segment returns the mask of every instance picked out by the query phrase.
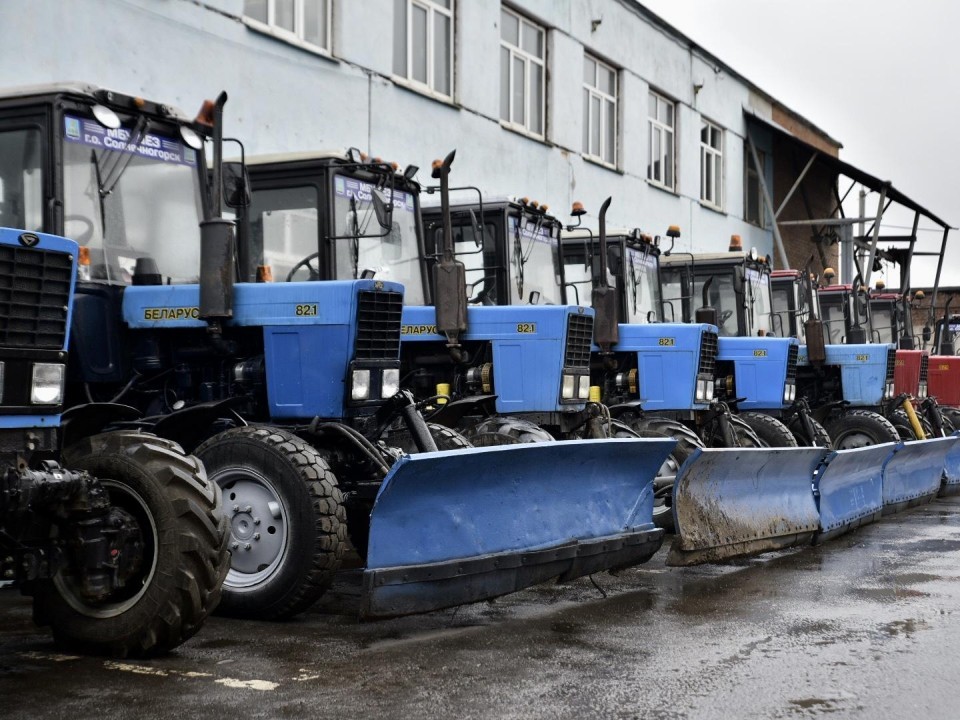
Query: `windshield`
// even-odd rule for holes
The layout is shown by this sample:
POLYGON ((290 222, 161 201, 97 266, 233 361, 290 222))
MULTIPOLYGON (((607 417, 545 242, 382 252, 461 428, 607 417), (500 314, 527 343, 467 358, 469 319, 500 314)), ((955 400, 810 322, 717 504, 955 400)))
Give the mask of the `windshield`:
POLYGON ((746 267, 745 274, 745 285, 749 293, 749 297, 752 301, 752 305, 747 306, 752 308, 751 326, 752 330, 751 334, 765 334, 774 331, 771 327, 772 302, 770 288, 770 277, 769 273, 746 267))
POLYGON ((561 304, 561 299, 558 236, 557 226, 543 224, 542 219, 524 218, 522 228, 517 217, 509 216, 508 221, 508 243, 513 287, 516 291, 513 304, 561 304))
POLYGON ((681 265, 668 268, 661 266, 662 301, 663 307, 663 322, 674 323, 686 322, 688 317, 684 309, 689 306, 685 301, 683 286, 684 269, 681 265))
POLYGON ((165 283, 198 282, 200 261, 200 223, 203 213, 198 153, 174 137, 143 131, 145 126, 108 129, 92 119, 64 114, 63 123, 64 233, 89 250, 89 272, 87 279, 130 284, 137 258, 152 257, 165 283))
POLYGON ((897 341, 894 321, 893 304, 890 302, 875 302, 871 304, 871 325, 874 332, 874 339, 879 343, 894 343, 897 341))
POLYGON ((402 283, 405 287, 404 302, 409 305, 424 305, 424 300, 420 252, 417 232, 418 198, 414 193, 389 188, 377 189, 372 183, 337 174, 333 180, 334 211, 333 224, 335 239, 336 280, 356 279, 366 270, 374 271, 377 279, 402 283), (373 198, 375 191, 386 204, 393 206, 390 229, 383 228, 378 220, 373 198))
MULTIPOLYGON (((275 280, 285 280, 297 263, 318 251, 319 237, 319 191, 316 185, 299 186, 273 189, 258 189, 253 195, 248 213, 250 221, 249 253, 251 260, 246 281, 256 280, 253 271, 258 264, 271 266, 275 280)), ((316 275, 319 271, 318 261, 314 259, 308 268, 305 264, 290 280, 320 279, 316 275), (310 267, 314 273, 312 277, 310 267)))
POLYGON ((843 309, 844 295, 839 292, 820 296, 820 304, 823 321, 827 331, 827 344, 842 344, 845 336, 845 322, 843 309))
POLYGON ((658 259, 654 253, 626 246, 626 255, 623 276, 625 280, 627 314, 629 323, 639 324, 657 320, 660 304, 660 290, 658 282, 658 259))
POLYGON ((773 322, 777 332, 784 335, 790 335, 799 337, 801 331, 802 323, 798 322, 797 313, 791 310, 791 298, 796 305, 797 282, 777 282, 771 288, 773 313, 777 319, 773 322))

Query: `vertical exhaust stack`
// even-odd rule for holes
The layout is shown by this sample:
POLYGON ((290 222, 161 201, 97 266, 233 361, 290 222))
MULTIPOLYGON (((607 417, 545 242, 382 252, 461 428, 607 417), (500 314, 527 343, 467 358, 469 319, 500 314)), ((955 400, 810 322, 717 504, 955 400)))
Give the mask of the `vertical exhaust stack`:
POLYGON ((606 231, 606 213, 613 198, 608 197, 601 206, 599 217, 599 277, 594 281, 591 296, 591 304, 595 311, 594 328, 594 341, 600 348, 603 355, 610 355, 612 346, 619 342, 619 330, 617 306, 617 294, 614 289, 609 286, 608 277, 608 261, 606 231))
POLYGON ((950 306, 953 300, 952 294, 947 300, 944 307, 943 321, 939 335, 939 347, 935 349, 935 353, 941 355, 956 355, 955 345, 949 331, 950 319, 950 306))
POLYGON ((219 321, 232 318, 233 292, 236 262, 235 222, 222 218, 222 179, 223 107, 228 98, 226 92, 221 92, 211 109, 207 104, 201 113, 212 112, 214 152, 211 201, 208 217, 200 224, 201 234, 201 256, 199 316, 210 323, 211 332, 219 333, 219 321))
POLYGON ((436 314, 437 331, 447 337, 447 346, 453 359, 458 363, 462 358, 461 335, 465 332, 467 325, 466 308, 467 304, 465 270, 464 264, 455 259, 453 236, 449 197, 449 176, 450 168, 455 156, 455 150, 449 153, 443 161, 434 161, 433 166, 432 177, 440 180, 441 207, 443 227, 441 252, 439 261, 433 267, 434 302, 436 314))
POLYGON ((804 335, 807 346, 808 361, 815 366, 822 366, 826 360, 824 330, 823 325, 816 312, 816 305, 814 298, 813 276, 811 270, 814 258, 812 255, 803 271, 803 284, 808 294, 810 305, 810 315, 804 323, 804 335))

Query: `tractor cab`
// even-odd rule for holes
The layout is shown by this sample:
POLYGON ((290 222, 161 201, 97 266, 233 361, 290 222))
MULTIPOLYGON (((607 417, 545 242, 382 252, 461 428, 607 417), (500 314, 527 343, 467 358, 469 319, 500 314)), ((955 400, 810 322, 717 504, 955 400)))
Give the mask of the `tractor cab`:
POLYGON ((819 318, 821 314, 818 294, 812 290, 812 284, 805 283, 801 271, 793 269, 776 270, 771 273, 771 283, 772 303, 774 318, 773 323, 775 327, 782 327, 784 334, 798 339, 802 345, 807 343, 807 330, 806 321, 812 318, 819 318))
POLYGON ((701 304, 716 309, 720 337, 751 337, 771 335, 784 336, 786 329, 773 313, 770 286, 770 258, 760 258, 754 248, 749 252, 743 252, 739 236, 733 236, 729 252, 694 255, 678 252, 664 253, 660 260, 661 268, 663 319, 667 322, 691 322, 701 304))
MULTIPOLYGON (((636 228, 630 230, 613 228, 607 230, 607 266, 616 286, 618 316, 626 324, 646 324, 658 322, 661 304, 661 291, 659 267, 660 250, 659 245, 660 238, 642 232, 636 228)), ((593 279, 599 274, 598 257, 593 247, 594 240, 593 233, 586 229, 575 229, 564 233, 562 244, 564 283, 567 300, 579 304, 589 302, 593 286, 593 279)))
MULTIPOLYGON (((369 277, 404 284, 407 304, 423 304, 426 294, 420 244, 419 185, 412 178, 418 168, 410 165, 401 175, 396 165, 368 159, 354 149, 347 152, 294 153, 247 158, 245 165, 253 191, 246 209, 249 224, 242 224, 239 257, 242 278, 253 283, 265 273, 277 281, 351 280, 369 277)), ((241 166, 228 163, 226 173, 236 175, 241 166)))
MULTIPOLYGON (((562 305, 561 274, 559 251, 560 221, 549 213, 548 205, 522 198, 505 198, 485 199, 481 197, 479 201, 452 202, 450 212, 456 259, 464 264, 469 303, 487 305, 562 305)), ((441 252, 443 226, 440 205, 425 205, 423 212, 426 252, 432 267, 441 252)))

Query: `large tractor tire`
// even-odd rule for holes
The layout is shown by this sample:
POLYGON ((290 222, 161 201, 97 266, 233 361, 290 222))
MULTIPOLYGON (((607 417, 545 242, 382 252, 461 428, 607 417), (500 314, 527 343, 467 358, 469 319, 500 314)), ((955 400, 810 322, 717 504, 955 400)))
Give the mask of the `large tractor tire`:
POLYGON ((798 442, 788 427, 777 418, 758 412, 742 412, 738 415, 754 432, 764 446, 773 448, 784 447, 799 447, 798 442))
POLYGON ((464 437, 475 447, 481 447, 527 443, 552 442, 556 439, 539 426, 524 419, 506 416, 495 416, 481 421, 467 429, 464 433, 464 437))
MULTIPOLYGON (((474 446, 466 437, 457 431, 446 426, 434 423, 426 423, 431 435, 439 451, 467 449, 474 446)), ((409 454, 414 454, 419 452, 410 432, 406 428, 389 434, 386 439, 387 444, 400 449, 409 454)))
POLYGON ((829 450, 833 450, 833 445, 831 437, 822 424, 812 417, 809 418, 813 429, 814 436, 812 442, 805 435, 801 421, 798 415, 794 415, 787 424, 788 428, 793 435, 799 447, 813 446, 825 448, 829 450))
POLYGON ((826 429, 832 439, 835 450, 849 449, 869 446, 891 442, 900 442, 900 437, 896 429, 887 419, 875 412, 861 409, 849 410, 827 422, 826 429))
POLYGON ((223 599, 218 612, 230 616, 272 620, 288 618, 308 609, 328 588, 341 564, 346 545, 347 525, 343 499, 336 477, 323 457, 310 445, 291 433, 278 428, 251 426, 231 429, 205 441, 195 453, 205 463, 209 477, 222 488, 226 515, 230 521, 231 566, 223 586, 223 599))
POLYGON ((674 449, 661 466, 654 481, 655 491, 653 514, 654 524, 668 532, 675 532, 675 526, 672 507, 672 492, 679 469, 697 448, 702 448, 703 444, 699 437, 682 423, 653 415, 631 421, 630 426, 640 437, 651 438, 669 437, 678 441, 674 449))
MULTIPOLYGON (((731 425, 739 447, 746 448, 760 448, 765 446, 751 426, 738 415, 732 414, 730 418, 731 425)), ((719 419, 714 419, 704 430, 703 442, 706 447, 717 448, 727 447, 721 431, 719 419)))
POLYGON ((960 428, 960 409, 951 407, 940 406, 940 410, 944 420, 950 422, 950 426, 955 430, 960 428))
POLYGON ((140 561, 131 564, 120 557, 121 572, 128 574, 125 585, 97 603, 81 596, 75 579, 67 570, 35 588, 35 616, 40 624, 51 624, 56 641, 69 649, 123 657, 150 657, 173 649, 195 634, 220 600, 222 582, 229 566, 227 522, 223 515, 220 489, 207 476, 202 465, 193 456, 186 456, 176 443, 144 433, 125 431, 93 435, 63 450, 63 465, 73 470, 85 470, 98 479, 107 492, 114 510, 139 529, 137 543, 142 550, 140 561))

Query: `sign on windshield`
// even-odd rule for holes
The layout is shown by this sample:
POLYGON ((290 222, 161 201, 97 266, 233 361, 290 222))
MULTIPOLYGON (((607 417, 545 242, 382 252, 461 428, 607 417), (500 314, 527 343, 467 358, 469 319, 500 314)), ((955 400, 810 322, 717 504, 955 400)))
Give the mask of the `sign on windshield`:
POLYGON ((66 141, 94 148, 121 152, 163 162, 192 166, 197 164, 196 151, 177 140, 150 133, 144 134, 138 143, 130 130, 125 128, 108 129, 92 119, 69 115, 64 115, 64 136, 66 141))
MULTIPOLYGON (((374 185, 360 180, 337 175, 334 182, 334 191, 336 196, 346 198, 352 197, 361 202, 371 202, 374 185)), ((394 189, 392 195, 394 209, 414 212, 414 196, 410 193, 394 189)), ((380 191, 385 201, 389 198, 391 190, 385 189, 380 191)))
MULTIPOLYGON (((529 240, 554 246, 557 246, 557 239, 551 235, 550 229, 541 224, 538 224, 534 221, 528 220, 520 230, 520 237, 524 240, 529 240)), ((514 217, 509 217, 509 230, 511 237, 515 237, 518 224, 518 219, 514 217)))

